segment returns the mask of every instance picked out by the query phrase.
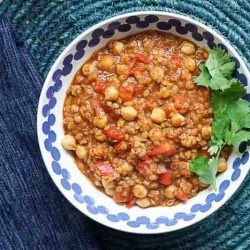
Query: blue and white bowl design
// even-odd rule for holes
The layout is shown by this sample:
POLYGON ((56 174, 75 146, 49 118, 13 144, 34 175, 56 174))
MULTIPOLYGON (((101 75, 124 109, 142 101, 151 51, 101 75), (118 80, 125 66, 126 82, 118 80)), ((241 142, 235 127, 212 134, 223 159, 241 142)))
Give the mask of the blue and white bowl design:
MULTIPOLYGON (((159 207, 143 209, 138 207, 128 209, 124 206, 118 205, 110 198, 95 188, 85 176, 81 174, 74 162, 73 157, 60 145, 63 137, 62 112, 64 99, 68 88, 75 74, 83 63, 90 57, 93 52, 104 46, 111 40, 118 39, 150 29, 169 32, 189 39, 198 45, 209 49, 217 45, 222 47, 228 51, 237 65, 236 77, 245 85, 249 93, 250 88, 249 84, 250 76, 248 69, 233 47, 220 35, 206 26, 190 18, 175 14, 164 12, 149 11, 147 12, 136 12, 114 17, 96 25, 79 35, 63 52, 55 62, 46 79, 40 98, 37 119, 37 125, 39 144, 44 161, 50 175, 59 189, 70 202, 83 213, 93 219, 107 226, 123 231, 137 233, 163 233, 183 228, 202 220, 223 205, 234 193, 247 175, 249 168, 249 143, 244 142, 235 148, 228 161, 229 166, 228 170, 217 178, 218 190, 214 191, 211 187, 201 192, 195 197, 186 202, 173 207, 159 207)), ((250 93, 246 97, 250 102, 250 93)))

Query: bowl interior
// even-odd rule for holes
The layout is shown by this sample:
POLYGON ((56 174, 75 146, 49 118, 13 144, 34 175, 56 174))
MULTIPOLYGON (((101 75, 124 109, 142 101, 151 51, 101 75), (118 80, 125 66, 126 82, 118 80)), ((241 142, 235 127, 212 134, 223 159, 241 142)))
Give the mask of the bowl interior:
POLYGON ((63 149, 60 142, 64 134, 62 123, 62 109, 67 90, 75 74, 83 63, 98 49, 103 47, 111 40, 118 39, 147 30, 157 30, 174 34, 189 39, 199 46, 208 49, 218 45, 226 49, 233 58, 237 65, 236 77, 242 81, 249 91, 249 72, 236 51, 219 35, 209 28, 189 18, 174 14, 161 12, 137 12, 115 17, 94 26, 83 33, 70 44, 63 52, 54 64, 48 75, 43 88, 39 102, 37 126, 40 149, 46 166, 55 183, 67 199, 76 207, 86 215, 103 224, 124 231, 138 233, 158 233, 171 231, 186 227, 204 218, 216 210, 228 200, 242 182, 249 169, 247 165, 249 154, 246 143, 241 143, 240 148, 236 146, 228 161, 229 169, 217 177, 218 190, 216 191, 209 187, 187 202, 173 207, 159 207, 143 209, 138 207, 128 209, 124 206, 118 205, 109 197, 96 189, 80 171, 75 164, 73 158, 67 151, 63 149))

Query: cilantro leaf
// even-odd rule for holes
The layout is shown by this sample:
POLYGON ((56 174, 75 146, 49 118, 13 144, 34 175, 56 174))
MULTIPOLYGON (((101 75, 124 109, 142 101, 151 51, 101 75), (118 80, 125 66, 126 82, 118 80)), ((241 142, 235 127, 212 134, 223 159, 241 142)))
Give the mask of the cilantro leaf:
POLYGON ((209 143, 209 152, 213 157, 209 160, 203 156, 199 156, 192 160, 190 164, 190 170, 196 173, 199 177, 201 182, 208 184, 212 184, 215 188, 218 160, 221 151, 225 145, 234 145, 246 140, 250 140, 250 103, 242 99, 246 95, 246 91, 243 85, 237 80, 232 77, 235 67, 235 62, 232 61, 228 53, 227 53, 222 49, 217 47, 209 51, 209 56, 206 62, 201 63, 200 66, 201 73, 195 80, 197 85, 208 87, 212 90, 211 101, 214 116, 212 124, 212 131, 211 140, 209 143))
POLYGON ((208 159, 204 156, 199 156, 192 160, 192 161, 189 166, 190 170, 191 170, 196 173, 196 174, 200 176, 204 174, 205 174, 206 170, 206 167, 208 163, 208 159))
POLYGON ((222 49, 218 47, 214 48, 209 51, 209 56, 206 62, 200 65, 201 73, 195 80, 195 84, 196 83, 201 86, 209 87, 214 90, 223 90, 228 88, 232 83, 230 80, 235 69, 235 62, 232 61, 227 53, 222 49))
POLYGON ((215 115, 212 124, 212 136, 211 138, 213 143, 219 146, 221 146, 224 144, 225 140, 225 134, 229 132, 230 122, 230 120, 227 114, 223 113, 215 113, 215 115))
POLYGON ((214 158, 209 159, 207 166, 207 170, 204 175, 200 176, 200 179, 202 183, 207 184, 212 184, 215 190, 216 190, 216 176, 218 165, 218 159, 213 157, 214 158))
POLYGON ((231 82, 231 86, 223 91, 214 91, 213 90, 211 99, 212 107, 214 112, 223 112, 227 109, 228 105, 240 98, 245 96, 246 95, 246 91, 243 85, 238 81, 234 79, 233 79, 229 82, 231 82))
POLYGON ((227 52, 219 47, 217 47, 215 48, 210 50, 208 59, 207 60, 205 64, 209 72, 212 77, 218 76, 222 76, 226 78, 231 78, 233 71, 234 73, 235 67, 235 62, 232 61, 229 56, 227 52))
POLYGON ((216 189, 216 176, 218 163, 218 159, 214 158, 214 157, 208 160, 205 156, 199 156, 192 160, 192 161, 189 166, 190 170, 196 173, 199 177, 201 182, 205 184, 212 184, 216 189))
POLYGON ((229 139, 227 143, 230 144, 234 145, 238 144, 242 141, 245 141, 250 140, 250 132, 245 130, 242 130, 236 133, 232 134, 231 138, 229 139))
POLYGON ((212 145, 211 145, 208 150, 211 155, 218 155, 219 151, 220 153, 221 147, 223 145, 219 145, 216 144, 212 145))
POLYGON ((210 85, 211 79, 212 78, 211 75, 210 75, 208 70, 204 63, 201 63, 199 67, 201 71, 201 73, 197 78, 196 76, 195 83, 197 83, 197 85, 201 85, 207 87, 211 86, 210 85))
POLYGON ((235 132, 242 129, 246 128, 250 128, 250 104, 249 102, 245 100, 240 99, 236 101, 231 103, 228 107, 227 112, 229 117, 231 121, 232 131, 235 132))

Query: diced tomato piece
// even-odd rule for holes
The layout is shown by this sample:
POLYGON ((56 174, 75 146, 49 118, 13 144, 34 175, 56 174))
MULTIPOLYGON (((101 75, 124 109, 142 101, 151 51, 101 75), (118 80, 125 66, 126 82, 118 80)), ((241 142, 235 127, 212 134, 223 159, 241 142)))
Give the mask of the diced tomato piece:
POLYGON ((184 112, 188 111, 190 104, 190 100, 183 95, 176 95, 174 98, 174 100, 175 108, 179 110, 181 114, 182 113, 186 113, 184 112))
POLYGON ((92 106, 94 111, 95 115, 98 115, 102 110, 101 103, 99 102, 94 102, 92 106))
POLYGON ((112 127, 111 125, 108 129, 104 130, 104 133, 110 138, 114 140, 121 141, 123 139, 123 135, 121 131, 118 127, 112 125, 112 127))
POLYGON ((135 53, 135 58, 137 61, 142 62, 146 64, 150 63, 149 62, 149 60, 148 56, 138 53, 135 53))
POLYGON ((131 71, 130 69, 129 75, 131 76, 135 76, 137 73, 145 71, 145 68, 143 67, 137 67, 133 68, 131 71))
POLYGON ((94 164, 94 166, 93 166, 96 171, 103 176, 109 176, 113 174, 114 172, 114 170, 111 164, 106 162, 101 162, 94 164))
POLYGON ((102 94, 104 93, 106 88, 107 88, 108 85, 107 82, 96 82, 93 87, 94 91, 97 93, 102 94))
POLYGON ((119 94, 120 98, 124 101, 131 101, 133 97, 134 93, 134 89, 131 85, 131 87, 126 87, 128 88, 121 86, 119 88, 119 94))
POLYGON ((120 116, 115 109, 107 105, 106 103, 102 102, 101 101, 101 106, 103 110, 111 119, 115 120, 119 119, 120 116))
POLYGON ((168 172, 162 173, 159 177, 159 182, 164 185, 170 185, 172 181, 172 177, 171 172, 167 171, 168 172))
POLYGON ((123 191, 122 189, 122 192, 118 192, 116 189, 113 194, 113 199, 116 200, 114 201, 119 203, 128 202, 130 199, 130 188, 125 189, 125 187, 123 191))
POLYGON ((151 157, 162 155, 160 156, 166 156, 164 157, 170 156, 176 153, 176 147, 173 145, 169 143, 165 142, 161 143, 160 145, 153 148, 149 151, 147 155, 151 157))
POLYGON ((172 108, 170 107, 165 106, 164 108, 163 106, 163 109, 167 117, 169 117, 172 112, 172 108))
POLYGON ((181 65, 181 57, 175 54, 171 56, 171 60, 175 63, 177 67, 180 67, 181 65))
POLYGON ((183 192, 181 190, 177 190, 179 191, 176 191, 175 195, 179 200, 183 201, 187 201, 188 200, 188 196, 183 192))
POLYGON ((126 207, 129 209, 129 208, 133 207, 136 202, 137 198, 134 196, 132 196, 132 197, 128 203, 126 207))
POLYGON ((144 177, 149 178, 150 175, 157 175, 158 173, 158 166, 152 159, 146 158, 146 159, 139 163, 136 167, 136 168, 144 177))

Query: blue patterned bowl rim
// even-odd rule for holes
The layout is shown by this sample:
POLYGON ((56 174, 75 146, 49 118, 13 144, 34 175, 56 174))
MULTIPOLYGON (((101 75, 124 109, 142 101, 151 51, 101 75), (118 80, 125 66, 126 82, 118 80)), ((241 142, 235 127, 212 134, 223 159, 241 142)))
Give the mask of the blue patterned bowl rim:
MULTIPOLYGON (((58 94, 65 84, 66 78, 69 82, 73 75, 72 71, 75 70, 72 63, 84 58, 85 52, 92 49, 103 39, 109 39, 117 32, 126 36, 130 34, 129 30, 137 29, 136 33, 153 25, 155 29, 172 32, 173 27, 175 29, 174 33, 178 35, 190 35, 188 38, 198 42, 204 42, 208 48, 218 45, 228 50, 236 63, 237 67, 236 77, 241 80, 246 87, 249 93, 249 87, 250 74, 245 64, 233 47, 220 35, 207 26, 199 22, 188 17, 173 13, 156 11, 143 11, 139 12, 133 12, 113 17, 97 24, 87 30, 81 34, 65 48, 52 67, 45 81, 41 94, 38 107, 37 120, 37 133, 41 152, 48 171, 56 185, 65 197, 78 209, 83 213, 98 222, 115 229, 128 232, 143 234, 149 234, 169 232, 189 226, 205 218, 222 206, 233 194, 238 188, 249 171, 249 142, 244 142, 234 149, 233 158, 230 170, 232 174, 221 181, 217 193, 213 190, 206 191, 206 195, 200 195, 201 199, 196 201, 191 205, 193 198, 185 204, 181 205, 173 213, 173 208, 166 208, 158 215, 158 208, 150 208, 146 209, 134 208, 125 211, 123 207, 109 202, 110 207, 107 207, 106 202, 109 198, 103 195, 100 202, 95 196, 99 195, 94 187, 89 191, 84 190, 86 183, 82 183, 76 182, 71 167, 78 168, 75 166, 65 166, 61 162, 67 153, 60 149, 58 137, 61 135, 55 127, 61 121, 62 111, 55 111, 64 97, 58 98, 58 94), (170 218, 166 215, 168 212, 173 215, 170 218), (84 39, 91 34, 89 40, 84 39), (116 207, 116 211, 114 212, 112 207, 116 207), (92 195, 88 194, 92 191, 92 195)), ((250 101, 250 96, 248 93, 247 100, 250 101)), ((77 67, 83 63, 81 62, 77 67)))

